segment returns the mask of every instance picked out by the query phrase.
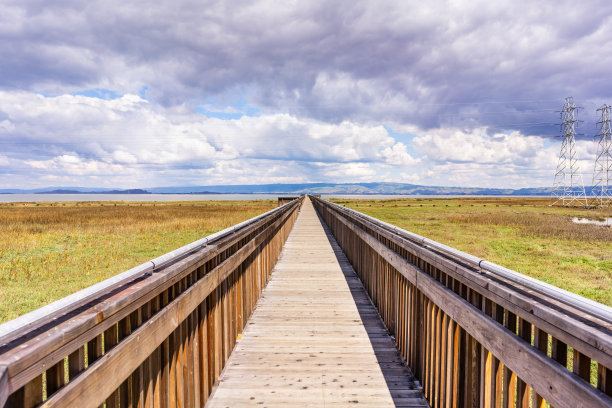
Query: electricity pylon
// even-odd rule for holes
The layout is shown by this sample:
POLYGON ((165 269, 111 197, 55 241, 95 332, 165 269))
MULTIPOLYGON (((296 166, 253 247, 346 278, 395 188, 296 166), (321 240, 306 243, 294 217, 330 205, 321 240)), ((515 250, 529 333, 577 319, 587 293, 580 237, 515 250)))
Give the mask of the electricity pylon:
POLYGON ((555 200, 552 204, 560 203, 564 206, 587 206, 588 204, 582 177, 580 173, 576 158, 575 134, 576 114, 577 108, 572 97, 567 97, 565 101, 561 115, 562 122, 561 127, 562 144, 553 186, 552 196, 555 200))
POLYGON ((596 111, 601 111, 601 121, 598 122, 601 126, 599 135, 594 136, 598 139, 598 147, 596 155, 591 194, 593 197, 593 204, 600 207, 609 206, 612 201, 612 156, 611 152, 612 140, 611 122, 610 115, 612 107, 606 104, 596 111))

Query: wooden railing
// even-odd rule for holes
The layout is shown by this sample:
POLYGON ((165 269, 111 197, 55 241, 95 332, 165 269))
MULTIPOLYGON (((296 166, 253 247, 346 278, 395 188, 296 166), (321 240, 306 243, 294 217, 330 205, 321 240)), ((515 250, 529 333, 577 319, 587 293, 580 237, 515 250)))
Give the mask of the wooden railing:
POLYGON ((612 314, 609 308, 436 243, 359 213, 313 197, 315 207, 330 229, 360 277, 408 365, 422 383, 426 397, 432 407, 505 407, 540 408, 549 404, 555 407, 612 407, 612 314))
POLYGON ((204 405, 267 281, 294 222, 302 202, 300 198, 267 213, 154 260, 55 303, 0 326, 0 406, 17 407, 47 406, 52 407, 198 407, 204 405))

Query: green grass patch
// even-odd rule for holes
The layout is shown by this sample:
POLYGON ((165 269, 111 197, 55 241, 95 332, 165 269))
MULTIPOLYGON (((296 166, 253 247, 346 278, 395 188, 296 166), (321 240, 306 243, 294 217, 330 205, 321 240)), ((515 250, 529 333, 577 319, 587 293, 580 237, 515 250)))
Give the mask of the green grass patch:
POLYGON ((179 247, 272 209, 277 202, 267 201, 230 201, 147 203, 13 203, 0 204, 0 228, 2 235, 0 242, 0 322, 4 322, 82 289, 179 247))
POLYGON ((551 207, 548 198, 458 198, 454 199, 335 200, 335 202, 434 240, 607 305, 612 306, 612 228, 587 224, 574 224, 572 218, 604 219, 612 216, 612 208, 594 209, 551 207))

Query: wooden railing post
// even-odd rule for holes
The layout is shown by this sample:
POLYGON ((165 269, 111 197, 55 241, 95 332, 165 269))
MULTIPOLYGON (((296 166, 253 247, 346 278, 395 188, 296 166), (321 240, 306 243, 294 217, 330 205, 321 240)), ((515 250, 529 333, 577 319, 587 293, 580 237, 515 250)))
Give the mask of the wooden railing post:
POLYGON ((483 261, 389 225, 367 216, 317 198, 312 202, 346 254, 371 297, 389 331, 395 334, 397 346, 407 362, 422 383, 425 396, 432 407, 505 407, 540 408, 549 403, 557 407, 595 407, 612 406, 611 372, 612 362, 612 336, 609 331, 612 321, 610 308, 566 294, 558 299, 551 295, 556 290, 536 284, 512 271, 489 272, 479 267, 483 261), (597 380, 592 383, 592 362, 597 362, 597 380), (404 286, 410 300, 404 301, 404 286), (572 369, 568 370, 568 356, 572 369))
POLYGON ((97 297, 88 293, 90 301, 86 306, 76 298, 73 308, 64 301, 56 315, 39 316, 18 335, 10 333, 4 337, 9 339, 8 344, 0 344, 0 407, 67 406, 90 407, 164 406, 203 407, 259 297, 270 277, 270 272, 295 221, 302 199, 298 198, 270 212, 198 242, 157 261, 161 266, 154 270, 143 268, 144 274, 133 275, 133 279, 101 285, 109 289, 97 297))

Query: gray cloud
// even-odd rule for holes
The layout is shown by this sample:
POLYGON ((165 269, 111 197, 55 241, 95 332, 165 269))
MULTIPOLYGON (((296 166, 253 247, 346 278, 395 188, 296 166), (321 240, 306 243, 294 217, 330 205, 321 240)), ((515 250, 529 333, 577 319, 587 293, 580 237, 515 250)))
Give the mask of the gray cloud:
POLYGON ((555 109, 559 109, 563 97, 572 94, 579 101, 590 106, 612 95, 612 86, 607 69, 612 63, 612 55, 606 52, 612 40, 612 3, 607 1, 553 2, 506 1, 424 2, 231 2, 176 1, 172 3, 107 1, 90 2, 64 1, 49 2, 21 0, 4 2, 0 7, 0 88, 55 93, 101 87, 124 93, 137 93, 143 85, 150 86, 149 99, 165 105, 198 104, 211 98, 230 101, 235 94, 248 94, 249 103, 268 111, 282 111, 327 121, 350 120, 364 122, 410 124, 426 129, 447 126, 469 128, 489 126, 492 132, 512 127, 526 134, 548 135, 557 133, 555 109))
MULTIPOLYGON (((611 103, 612 87, 607 70, 612 66, 612 3, 604 0, 545 2, 514 1, 414 2, 380 1, 298 2, 250 1, 226 2, 180 0, 163 2, 5 0, 0 5, 0 182, 4 185, 38 184, 140 186, 144 185, 222 183, 384 180, 458 185, 521 186, 550 184, 559 147, 548 139, 558 133, 559 111, 564 97, 572 94, 585 111, 580 112, 582 138, 589 139, 597 132, 595 109, 604 102, 611 103), (237 112, 242 106, 260 113, 228 121, 203 116, 195 110, 237 112), (111 100, 74 95, 92 89, 110 90, 111 100), (395 131, 416 135, 394 137, 382 125, 395 131), (137 96, 146 88, 146 100, 137 96)), ((589 173, 594 146, 582 139, 579 147, 582 168, 589 173)))

